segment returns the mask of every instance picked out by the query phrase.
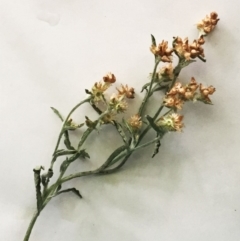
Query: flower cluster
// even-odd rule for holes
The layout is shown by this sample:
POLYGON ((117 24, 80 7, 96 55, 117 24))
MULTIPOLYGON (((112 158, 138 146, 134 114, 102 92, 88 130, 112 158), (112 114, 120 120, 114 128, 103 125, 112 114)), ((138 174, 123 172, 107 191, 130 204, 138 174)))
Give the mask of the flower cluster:
POLYGON ((173 50, 173 49, 168 47, 168 42, 163 40, 162 41, 158 46, 152 45, 150 48, 151 52, 156 56, 157 56, 161 57, 161 61, 164 62, 172 62, 171 58, 173 50))
POLYGON ((189 42, 188 38, 186 38, 183 40, 179 37, 174 38, 174 42, 173 43, 174 49, 180 57, 184 58, 187 60, 193 59, 197 57, 204 57, 204 51, 202 47, 202 46, 205 42, 203 36, 200 36, 200 38, 196 40, 194 40, 192 44, 189 44, 189 42))
POLYGON ((158 126, 162 128, 166 131, 182 131, 183 126, 184 126, 182 122, 183 118, 183 116, 176 113, 172 113, 162 117, 162 119, 161 117, 157 123, 158 126))
POLYGON ((190 101, 188 100, 194 101, 198 100, 208 104, 212 103, 209 97, 209 95, 211 95, 215 92, 215 88, 212 86, 207 87, 203 87, 202 84, 198 84, 194 78, 192 76, 190 83, 185 86, 184 86, 179 82, 175 83, 175 84, 171 90, 167 93, 164 99, 164 105, 167 107, 177 109, 182 109, 182 107, 185 101, 190 101), (199 88, 199 92, 197 92, 198 86, 199 88))
POLYGON ((109 73, 107 75, 103 76, 103 80, 95 83, 93 87, 92 88, 92 92, 91 92, 93 97, 93 101, 96 102, 97 102, 103 99, 103 94, 111 85, 111 84, 116 82, 116 79, 114 75, 115 74, 109 73))
POLYGON ((216 12, 212 12, 212 14, 211 12, 209 17, 208 15, 202 20, 197 25, 197 27, 200 31, 200 33, 206 35, 213 31, 213 30, 217 24, 219 20, 218 18, 218 14, 216 12))

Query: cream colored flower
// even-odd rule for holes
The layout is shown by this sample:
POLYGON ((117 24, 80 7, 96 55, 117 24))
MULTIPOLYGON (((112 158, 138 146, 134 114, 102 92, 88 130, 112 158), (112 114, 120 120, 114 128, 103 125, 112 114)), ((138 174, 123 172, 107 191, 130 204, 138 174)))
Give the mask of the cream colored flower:
POLYGON ((141 118, 138 114, 134 114, 136 115, 131 116, 129 120, 128 121, 129 126, 132 127, 133 130, 139 130, 141 128, 142 124, 141 118))
POLYGON ((173 79, 174 75, 173 72, 173 68, 172 63, 171 63, 167 65, 162 67, 160 70, 158 74, 160 75, 158 76, 166 77, 170 79, 173 79))
POLYGON ((103 93, 109 88, 111 84, 106 82, 98 81, 100 82, 96 82, 92 88, 92 90, 93 100, 97 102, 98 101, 102 100, 103 96, 103 93))
POLYGON ((124 101, 124 96, 120 96, 115 94, 113 94, 110 99, 109 105, 111 109, 117 111, 115 112, 120 113, 126 111, 128 106, 125 100, 124 101))
POLYGON ((180 115, 176 113, 171 113, 173 114, 170 114, 161 118, 157 123, 157 125, 163 128, 168 131, 182 131, 183 126, 184 126, 182 122, 183 116, 180 115))

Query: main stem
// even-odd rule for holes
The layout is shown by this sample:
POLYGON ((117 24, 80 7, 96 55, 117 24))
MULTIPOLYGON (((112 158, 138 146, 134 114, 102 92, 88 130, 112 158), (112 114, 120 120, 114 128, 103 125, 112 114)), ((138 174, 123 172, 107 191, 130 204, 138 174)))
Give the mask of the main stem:
POLYGON ((22 241, 28 241, 32 231, 34 225, 40 213, 39 211, 36 211, 33 216, 30 223, 25 235, 24 240, 22 241))

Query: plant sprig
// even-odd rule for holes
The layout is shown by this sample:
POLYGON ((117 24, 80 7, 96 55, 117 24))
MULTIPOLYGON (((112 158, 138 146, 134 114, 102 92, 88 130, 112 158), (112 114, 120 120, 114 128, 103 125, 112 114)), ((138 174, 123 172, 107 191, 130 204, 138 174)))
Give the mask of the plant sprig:
POLYGON ((37 204, 36 210, 27 230, 24 241, 28 241, 34 225, 41 212, 51 200, 61 194, 71 192, 83 199, 80 191, 73 187, 71 188, 63 189, 63 185, 67 182, 73 179, 85 176, 104 175, 112 173, 120 169, 129 159, 134 152, 151 145, 155 146, 152 156, 153 158, 158 154, 161 143, 161 139, 169 132, 181 131, 184 125, 182 124, 183 116, 179 114, 185 102, 193 102, 200 101, 206 104, 212 104, 210 97, 216 90, 213 86, 205 87, 197 82, 193 76, 187 85, 183 85, 178 79, 182 69, 196 62, 196 58, 206 63, 203 47, 205 40, 205 36, 212 32, 219 20, 217 13, 213 12, 200 22, 197 26, 200 31, 199 37, 190 44, 188 38, 183 39, 179 37, 175 37, 172 42, 172 47, 168 47, 168 42, 163 40, 158 46, 155 37, 151 35, 152 43, 150 49, 154 56, 154 66, 150 81, 143 85, 141 92, 145 91, 145 95, 139 107, 138 111, 129 118, 123 117, 120 121, 118 115, 124 113, 133 99, 135 94, 134 88, 124 84, 117 88, 117 92, 112 94, 110 98, 106 92, 112 85, 116 83, 116 78, 114 74, 110 73, 104 76, 102 80, 94 84, 91 90, 84 90, 88 95, 88 97, 73 107, 65 118, 56 108, 50 107, 62 122, 62 124, 52 156, 50 165, 46 172, 40 173, 45 169, 41 166, 34 168, 34 176, 37 204), (89 159, 90 155, 85 145, 90 135, 101 130, 102 132, 107 125, 114 126, 123 143, 111 153, 104 163, 94 170, 73 173, 69 175, 65 175, 69 166, 78 159, 89 159), (86 116, 85 123, 77 124, 71 118, 72 114, 80 107, 86 103, 90 104, 94 111, 98 114, 98 118, 94 120, 86 116), (159 100, 159 104, 153 116, 150 116, 147 109, 149 101, 155 92, 161 92, 165 96, 159 100), (78 146, 74 146, 71 141, 71 133, 84 126, 88 127, 79 138, 78 146), (61 163, 58 177, 56 181, 51 184, 51 179, 55 173, 53 172, 55 164, 60 156, 66 159, 61 163), (150 140, 144 142, 144 138, 150 130, 155 133, 155 137, 150 140), (178 64, 174 67, 172 63, 173 54, 178 60, 178 64), (61 141, 65 144, 65 149, 59 149, 61 141), (160 63, 164 65, 159 68, 160 63))

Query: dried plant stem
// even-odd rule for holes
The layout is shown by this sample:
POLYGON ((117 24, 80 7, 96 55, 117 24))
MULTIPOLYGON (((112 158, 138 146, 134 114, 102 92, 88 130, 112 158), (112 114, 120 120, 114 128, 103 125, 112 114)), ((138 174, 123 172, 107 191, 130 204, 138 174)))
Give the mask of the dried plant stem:
POLYGON ((27 230, 23 241, 28 241, 32 231, 34 225, 40 213, 37 211, 36 211, 33 216, 31 220, 27 230))

